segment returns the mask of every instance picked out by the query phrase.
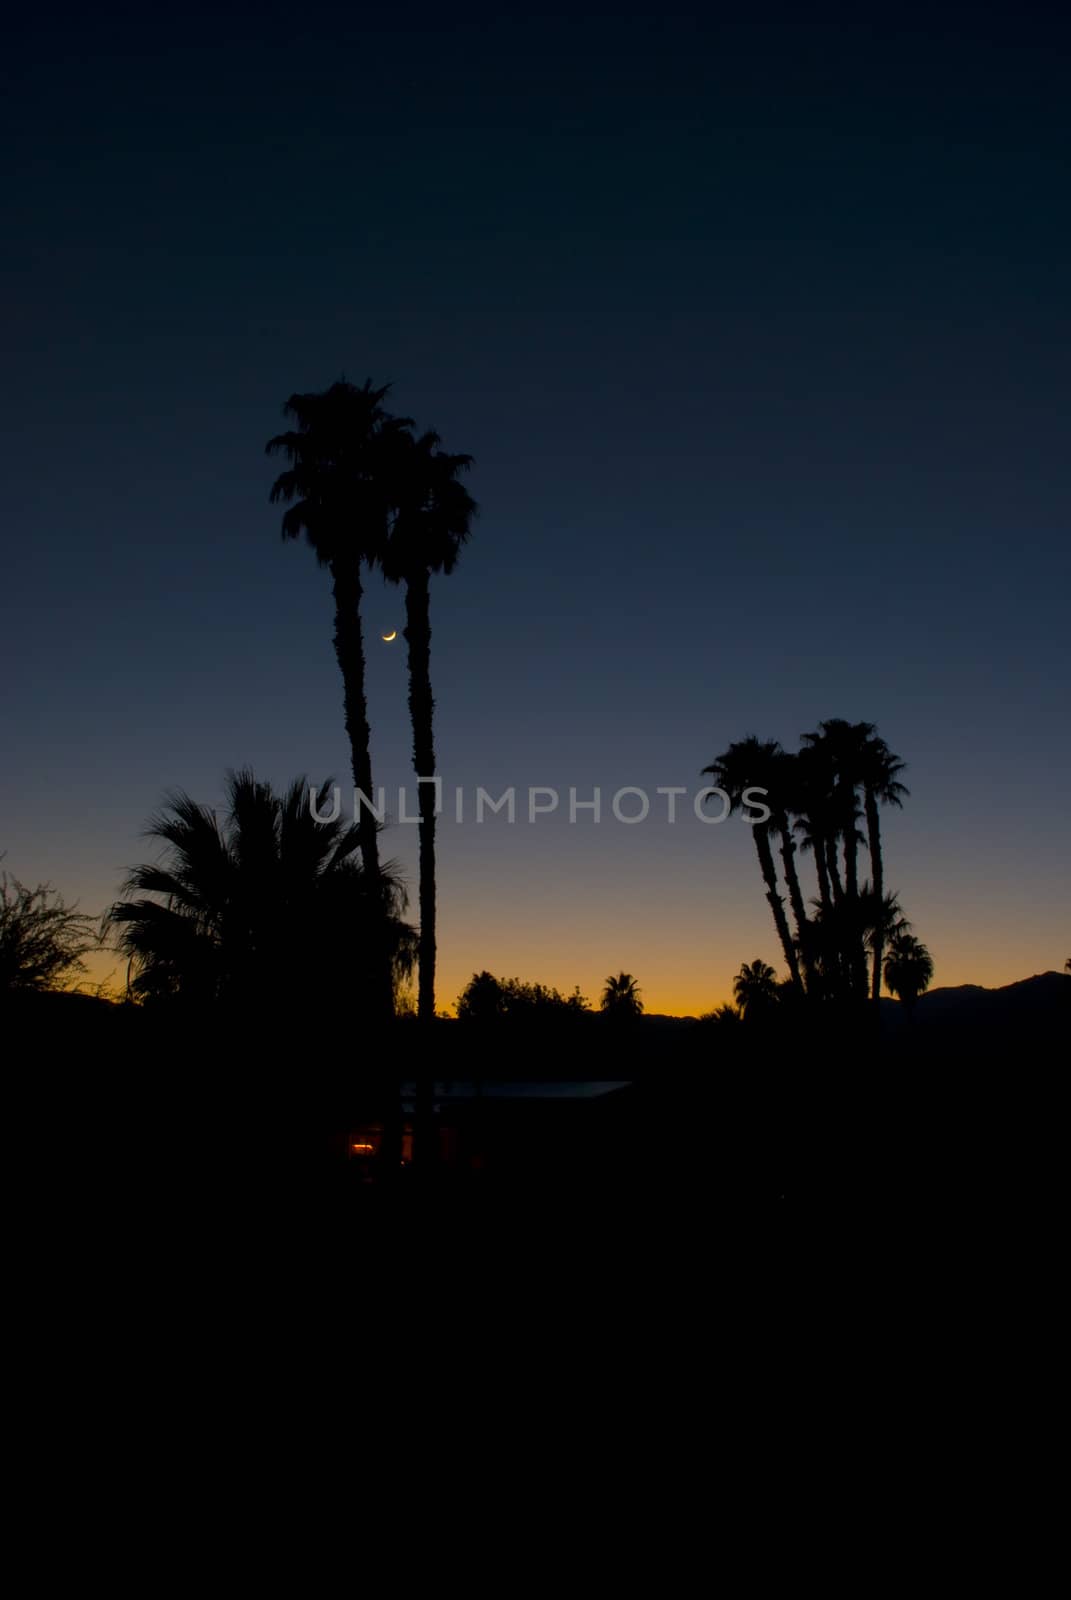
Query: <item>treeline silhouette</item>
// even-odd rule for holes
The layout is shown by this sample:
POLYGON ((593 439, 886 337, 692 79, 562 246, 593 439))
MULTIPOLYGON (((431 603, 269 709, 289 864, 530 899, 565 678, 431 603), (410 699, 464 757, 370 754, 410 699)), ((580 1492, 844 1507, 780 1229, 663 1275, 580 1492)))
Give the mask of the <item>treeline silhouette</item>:
POLYGON ((497 1023, 568 1023, 597 1016, 618 1023, 634 1022, 642 1016, 643 1006, 637 981, 630 973, 622 972, 607 976, 602 990, 599 1011, 595 1013, 577 985, 567 997, 556 988, 539 983, 524 982, 517 978, 499 979, 486 970, 473 976, 457 1001, 456 1012, 459 1023, 485 1025, 497 1023))

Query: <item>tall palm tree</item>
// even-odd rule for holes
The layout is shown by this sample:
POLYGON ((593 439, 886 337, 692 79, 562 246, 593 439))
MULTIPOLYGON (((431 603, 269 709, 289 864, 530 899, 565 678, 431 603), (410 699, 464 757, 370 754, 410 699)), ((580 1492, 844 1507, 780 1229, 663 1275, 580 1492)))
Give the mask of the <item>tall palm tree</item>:
MULTIPOLYGON (((884 869, 880 827, 879 806, 888 805, 900 808, 909 791, 899 780, 899 775, 906 769, 904 763, 889 748, 885 741, 873 729, 864 740, 860 754, 859 777, 863 790, 874 899, 879 906, 884 900, 884 869)), ((872 936, 871 1000, 877 1005, 880 995, 885 936, 880 918, 872 936)))
MULTIPOLYGON (((735 812, 743 809, 745 791, 756 788, 771 791, 777 789, 784 751, 776 741, 760 741, 755 735, 732 744, 702 772, 729 797, 730 811, 735 812)), ((794 944, 779 889, 771 845, 772 836, 779 831, 778 820, 769 806, 770 814, 765 821, 752 823, 753 836, 768 900, 793 984, 800 991, 803 987, 797 950, 794 944)))
MULTIPOLYGON (((391 469, 393 514, 380 562, 387 581, 405 584, 406 626, 404 632, 408 650, 409 704, 413 735, 413 766, 418 779, 436 775, 433 716, 434 706, 430 670, 430 578, 433 573, 451 574, 478 508, 459 478, 472 464, 472 456, 443 452, 438 434, 428 431, 416 439, 405 432, 396 436, 391 469)), ((427 1023, 435 1016, 436 919, 435 836, 436 824, 436 786, 418 783, 419 839, 419 907, 420 911, 418 1017, 427 1023)))
POLYGON ((766 798, 779 839, 782 866, 796 928, 796 942, 809 988, 813 977, 812 946, 812 932, 807 915, 797 869, 794 826, 789 817, 800 804, 799 756, 782 750, 771 762, 770 791, 766 798))
MULTIPOLYGON (((304 537, 320 564, 330 571, 335 607, 334 648, 343 680, 345 719, 355 786, 369 801, 358 806, 358 831, 362 861, 371 887, 380 881, 376 818, 370 808, 374 800, 361 617, 362 565, 379 563, 386 540, 390 505, 388 461, 397 437, 411 426, 411 419, 392 417, 382 405, 390 386, 374 388, 368 379, 361 387, 339 380, 324 392, 292 394, 283 410, 295 427, 267 441, 267 453, 284 455, 290 465, 274 480, 270 502, 287 504, 281 523, 283 540, 304 537)), ((384 1018, 392 1014, 389 970, 384 965, 379 975, 380 1011, 384 1018)))
POLYGON ((617 1021, 635 1020, 642 1014, 643 1006, 637 981, 631 974, 623 972, 606 978, 601 999, 601 1009, 604 1014, 617 1021))
POLYGON ((795 830, 800 836, 801 851, 813 853, 819 888, 821 909, 827 914, 831 911, 834 899, 833 884, 829 860, 830 844, 835 835, 832 813, 832 779, 823 750, 806 744, 796 755, 794 812, 796 816, 795 830))
MULTIPOLYGON (((818 752, 818 759, 825 762, 830 784, 830 812, 843 848, 844 878, 842 891, 838 880, 834 841, 827 838, 827 856, 835 900, 842 898, 848 902, 849 912, 846 922, 856 921, 859 896, 858 869, 858 849, 864 838, 857 827, 862 816, 856 792, 861 783, 867 743, 876 731, 870 723, 851 724, 844 719, 828 719, 819 723, 818 731, 802 735, 805 747, 818 752)), ((851 990, 858 996, 865 994, 867 987, 866 961, 861 934, 846 952, 848 977, 851 990)))
POLYGON ((887 987, 901 1002, 910 1017, 918 997, 928 989, 933 977, 934 965, 927 948, 910 934, 900 933, 892 939, 884 965, 884 976, 887 987))
POLYGON ((775 970, 760 959, 756 959, 749 965, 745 962, 734 980, 733 991, 738 1006, 746 1021, 752 1019, 768 1011, 777 1001, 778 987, 775 970))
MULTIPOLYGON (((149 820, 147 835, 166 848, 163 860, 133 867, 124 882, 123 897, 106 915, 105 925, 129 963, 131 993, 143 999, 227 1007, 260 1016, 315 1006, 319 1013, 355 998, 359 1007, 374 1007, 379 956, 384 953, 395 986, 407 979, 415 958, 415 932, 402 920, 405 892, 391 864, 381 866, 380 884, 373 887, 360 859, 358 828, 340 821, 318 823, 307 803, 308 782, 302 777, 279 796, 247 770, 229 774, 224 820, 180 791, 169 794, 163 809, 149 820), (362 960, 355 973, 352 952, 355 941, 362 960)), ((325 782, 317 797, 318 812, 327 804, 332 784, 325 782)))

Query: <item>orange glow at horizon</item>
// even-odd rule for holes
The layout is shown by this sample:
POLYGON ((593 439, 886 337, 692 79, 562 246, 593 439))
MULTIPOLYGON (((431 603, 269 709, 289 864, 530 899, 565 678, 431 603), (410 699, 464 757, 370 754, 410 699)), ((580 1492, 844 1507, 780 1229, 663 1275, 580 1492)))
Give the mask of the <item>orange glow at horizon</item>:
MULTIPOLYGON (((475 972, 488 970, 501 980, 513 977, 554 987, 567 996, 577 984, 591 1006, 597 1009, 604 980, 612 971, 629 970, 638 980, 646 1013, 697 1017, 732 1001, 732 981, 742 962, 761 957, 786 976, 774 936, 763 929, 760 923, 713 945, 709 952, 668 950, 663 942, 654 940, 653 947, 634 946, 630 954, 595 962, 589 948, 548 950, 542 939, 532 938, 530 927, 514 939, 469 934, 442 940, 436 983, 437 1011, 454 1016, 458 997, 475 972)), ((995 989, 1047 971, 1062 971, 1066 953, 1056 940, 1038 934, 1009 949, 1006 933, 999 942, 978 934, 971 940, 947 937, 953 930, 939 929, 939 937, 924 938, 935 959, 934 989, 974 984, 995 989)), ((69 984, 91 994, 101 985, 106 998, 122 999, 126 968, 109 952, 94 952, 85 958, 87 971, 69 984)))
MULTIPOLYGON (((437 1010, 448 1015, 475 972, 542 983, 568 996, 576 986, 596 1009, 608 974, 626 971, 636 977, 647 1013, 697 1016, 731 1002, 733 979, 743 963, 760 958, 787 975, 749 839, 721 830, 604 830, 588 834, 502 828, 444 829, 438 865, 437 1010)), ((954 819, 946 821, 944 836, 913 841, 900 834, 904 820, 894 816, 888 827, 887 879, 896 887, 915 931, 935 961, 934 989, 972 984, 996 988, 1063 967, 1067 955, 1065 901, 1043 863, 1028 872, 1026 862, 1010 860, 999 880, 978 871, 976 850, 959 841, 954 819)), ((36 876, 61 882, 69 897, 95 910, 115 897, 114 883, 96 874, 82 878, 46 858, 36 876)), ((110 997, 122 997, 127 963, 114 952, 96 951, 86 959, 87 972, 75 981, 89 992, 103 982, 110 997)), ((415 829, 396 828, 391 837, 412 894, 417 883, 415 829)))

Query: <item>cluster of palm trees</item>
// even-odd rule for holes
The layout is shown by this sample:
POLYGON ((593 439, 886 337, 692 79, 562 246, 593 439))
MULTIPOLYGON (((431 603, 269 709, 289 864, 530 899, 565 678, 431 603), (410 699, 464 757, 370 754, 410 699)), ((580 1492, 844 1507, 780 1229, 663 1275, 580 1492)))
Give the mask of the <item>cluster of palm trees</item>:
MULTIPOLYGON (((461 480, 473 458, 445 451, 436 432, 414 433, 412 418, 395 416, 384 407, 390 387, 356 386, 343 380, 323 392, 292 394, 283 410, 292 428, 268 441, 267 452, 284 456, 288 464, 273 483, 270 500, 286 504, 282 520, 283 539, 304 538, 331 577, 334 600, 334 648, 343 680, 345 719, 355 786, 370 802, 359 809, 358 840, 368 892, 382 900, 384 928, 389 932, 393 890, 379 862, 376 819, 370 807, 373 790, 361 609, 364 573, 377 569, 389 583, 404 585, 414 769, 419 779, 436 774, 430 654, 430 578, 452 572, 478 507, 461 480)), ((419 882, 418 1017, 429 1022, 435 1015, 436 915, 434 785, 419 784, 419 882)), ((391 940, 385 937, 367 949, 366 958, 376 970, 376 1009, 384 1020, 393 1014, 391 940)))
POLYGON ((880 820, 882 806, 900 807, 908 792, 899 778, 905 767, 870 723, 830 719, 804 735, 798 752, 787 751, 776 741, 750 737, 732 744, 702 771, 728 796, 731 810, 742 811, 747 790, 765 790, 766 819, 751 825, 762 878, 794 995, 843 1000, 879 1000, 883 975, 894 993, 899 982, 921 994, 933 973, 929 955, 911 934, 896 895, 886 889, 880 820), (817 895, 807 899, 800 874, 800 854, 808 854, 814 865, 817 895), (860 852, 868 854, 870 879, 860 882, 860 852), (896 955, 891 967, 884 957, 896 955))
MULTIPOLYGON (((792 1001, 798 991, 791 980, 779 981, 775 969, 760 958, 742 965, 733 982, 734 1005, 723 1005, 703 1020, 725 1022, 769 1020, 781 1004, 792 1001)), ((907 924, 898 916, 898 930, 892 933, 884 961, 883 974, 886 986, 899 1000, 910 1015, 918 998, 928 988, 933 976, 933 963, 928 951, 907 929, 907 924)))

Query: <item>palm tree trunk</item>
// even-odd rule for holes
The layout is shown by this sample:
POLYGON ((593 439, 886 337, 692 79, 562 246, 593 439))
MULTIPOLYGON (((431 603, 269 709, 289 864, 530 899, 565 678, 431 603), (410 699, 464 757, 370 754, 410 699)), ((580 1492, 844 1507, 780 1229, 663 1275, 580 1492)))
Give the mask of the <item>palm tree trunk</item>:
MULTIPOLYGON (((357 789, 374 801, 365 679, 365 662, 360 611, 362 595, 359 566, 336 562, 331 565, 335 611, 334 648, 343 680, 345 725, 350 744, 353 779, 357 789)), ((389 942, 384 936, 367 955, 372 965, 373 1004, 377 1021, 388 1022, 394 1016, 393 987, 389 942)), ((362 804, 356 818, 363 870, 382 898, 382 877, 379 857, 376 818, 368 807, 362 804)))
POLYGON ((830 833, 823 842, 825 851, 826 868, 833 894, 833 901, 837 906, 844 900, 844 891, 840 875, 836 844, 836 833, 830 833))
MULTIPOLYGON (((356 788, 374 803, 360 605, 363 593, 358 564, 331 563, 335 609, 334 648, 343 680, 345 725, 350 744, 352 773, 356 788)), ((384 1086, 382 1110, 383 1129, 378 1160, 380 1180, 393 1184, 398 1174, 401 1156, 403 1125, 400 1091, 393 1074, 384 1086)), ((384 904, 382 908, 384 932, 368 952, 374 1020, 384 1026, 394 1017, 393 979, 384 904)), ((360 804, 356 821, 363 869, 382 902, 383 894, 376 819, 367 806, 360 804)))
POLYGON ((796 925, 797 943, 810 988, 812 978, 811 955, 811 929, 807 918, 795 861, 796 847, 786 813, 781 812, 776 818, 780 841, 780 851, 786 883, 796 925))
MULTIPOLYGON (((335 605, 334 648, 343 680, 345 725, 350 745, 353 780, 357 788, 373 801, 370 740, 365 683, 365 665, 360 609, 363 592, 358 569, 335 561, 331 567, 335 605)), ((357 820, 363 869, 374 882, 380 881, 380 868, 375 816, 362 804, 357 820)))
POLYGON ((849 902, 841 876, 838 852, 839 833, 834 826, 831 830, 823 839, 825 867, 831 890, 834 915, 830 924, 835 936, 835 953, 834 984, 836 994, 841 997, 850 996, 852 981, 851 954, 845 947, 846 941, 844 932, 849 902))
POLYGON ((851 902, 858 901, 858 843, 856 835, 855 818, 853 814, 855 808, 853 804, 846 809, 843 832, 844 872, 844 893, 851 902))
MULTIPOLYGON (((428 575, 426 571, 409 576, 406 586, 406 627, 403 633, 408 645, 409 703, 413 733, 413 766, 418 779, 435 776, 433 720, 434 706, 430 673, 430 604, 428 575)), ((418 786, 419 836, 419 901, 420 923, 418 954, 418 1018, 426 1022, 435 1018, 436 918, 435 849, 435 785, 425 783, 418 786)))
POLYGON ((877 913, 874 933, 873 964, 871 979, 871 998, 876 1008, 880 999, 884 932, 884 909, 883 864, 880 836, 880 824, 877 800, 872 790, 868 788, 865 792, 865 805, 873 890, 877 913))
POLYGON ((854 787, 843 780, 837 787, 834 800, 843 846, 844 879, 842 885, 839 874, 834 834, 827 858, 837 904, 842 907, 840 926, 842 930, 842 955, 846 995, 866 995, 868 978, 860 917, 860 907, 858 887, 858 843, 856 829, 856 807, 854 787))
POLYGON ((868 988, 866 956, 861 923, 858 881, 858 842, 856 826, 854 789, 846 802, 844 831, 845 897, 851 910, 850 919, 846 927, 849 945, 846 955, 850 991, 860 997, 865 996, 868 988))
POLYGON ((796 950, 794 946, 782 898, 779 893, 774 863, 768 835, 757 825, 753 830, 762 875, 767 888, 767 895, 788 968, 794 987, 802 993, 802 984, 796 950))
POLYGON ((833 978, 828 965, 828 948, 833 919, 833 902, 825 836, 815 829, 813 822, 808 819, 808 829, 819 889, 820 919, 811 925, 812 957, 812 969, 808 976, 815 995, 827 993, 833 978), (821 971, 817 969, 821 959, 821 971))
MULTIPOLYGON (((406 584, 406 624, 404 635, 408 645, 409 703, 413 734, 413 765, 417 778, 432 778, 436 772, 433 719, 434 705, 430 672, 430 600, 428 571, 422 570, 409 575, 406 584)), ((419 860, 418 1022, 423 1029, 432 1026, 435 1016, 436 924, 436 874, 435 869, 436 785, 418 783, 419 860)), ((417 1071, 414 1134, 414 1159, 425 1172, 435 1161, 434 1109, 434 1061, 431 1041, 425 1039, 415 1055, 417 1071)))
POLYGON ((832 900, 831 887, 827 861, 826 845, 824 837, 815 832, 812 826, 811 833, 812 852, 814 857, 819 889, 820 902, 823 914, 828 915, 832 909, 832 900))

